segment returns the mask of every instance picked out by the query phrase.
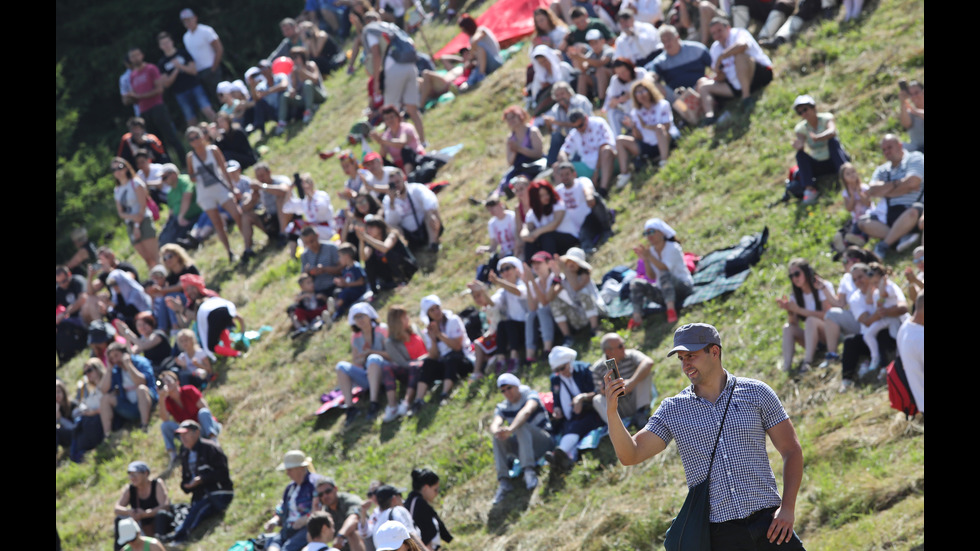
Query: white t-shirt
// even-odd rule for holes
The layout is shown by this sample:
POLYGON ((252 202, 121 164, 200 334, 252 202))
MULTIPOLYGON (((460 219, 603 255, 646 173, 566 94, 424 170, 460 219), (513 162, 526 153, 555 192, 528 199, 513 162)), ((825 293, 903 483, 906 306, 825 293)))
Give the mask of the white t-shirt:
POLYGON ((583 136, 575 127, 570 130, 560 150, 564 152, 571 160, 577 153, 580 157, 580 161, 592 169, 596 168, 600 150, 603 145, 608 145, 615 150, 615 137, 607 121, 599 116, 590 116, 583 136))
POLYGON ((911 392, 919 410, 924 412, 924 326, 907 319, 899 329, 897 339, 897 347, 911 392))
MULTIPOLYGON (((385 166, 383 169, 383 175, 379 178, 375 178, 371 172, 365 169, 359 169, 358 172, 364 182, 369 184, 374 187, 378 187, 387 189, 390 175, 391 174, 396 171, 401 171, 396 167, 391 167, 385 166)), ((380 194, 376 192, 372 192, 379 201, 383 200, 384 194, 380 194)))
MULTIPOLYGON (((551 214, 545 215, 539 220, 533 210, 529 211, 526 216, 525 221, 526 225, 535 229, 543 227, 551 223, 554 219, 557 212, 566 210, 562 200, 555 204, 551 214)), ((559 225, 554 231, 566 233, 577 237, 579 231, 579 227, 575 226, 566 214, 559 225)))
POLYGON ((622 31, 615 41, 615 54, 616 58, 625 57, 635 64, 662 47, 658 29, 652 24, 634 19, 632 36, 622 31))
MULTIPOLYGON (((868 211, 874 211, 877 207, 877 203, 873 201, 870 206, 865 206, 859 200, 855 202, 854 210, 852 212, 852 220, 855 222, 868 211)), ((845 186, 841 192, 845 201, 850 198, 850 194, 845 186)), ((861 184, 860 187, 862 191, 867 192, 870 187, 866 184, 861 184)))
MULTIPOLYGON (((817 293, 818 299, 821 303, 828 298, 836 296, 832 284, 824 279, 823 283, 823 287, 817 289, 817 293)), ((804 303, 803 308, 809 310, 817 310, 817 305, 814 299, 814 295, 811 293, 803 293, 803 301, 804 303)))
MULTIPOLYGON (((711 56, 712 67, 723 52, 736 44, 744 44, 748 47, 745 52, 749 57, 766 67, 772 67, 772 61, 763 51, 757 42, 747 30, 742 28, 732 27, 729 33, 729 38, 725 44, 715 41, 711 46, 709 52, 711 56)), ((721 66, 728 82, 734 85, 739 83, 736 72, 734 57, 728 57, 721 62, 721 66)))
MULTIPOLYGON (((448 338, 453 339, 462 337, 462 352, 470 361, 474 361, 475 357, 472 349, 471 342, 466 331, 465 325, 461 318, 450 311, 445 309, 441 311, 446 321, 442 331, 448 338)), ((437 344, 440 357, 448 355, 453 350, 440 339, 437 344)), ((422 336, 427 349, 431 348, 432 343, 427 331, 423 328, 422 336)))
POLYGON ((837 294, 845 297, 845 300, 857 289, 853 282, 852 276, 850 272, 846 272, 841 279, 838 289, 837 294))
POLYGON ((235 318, 237 314, 236 306, 231 302, 220 297, 211 297, 204 300, 198 308, 197 315, 197 330, 200 337, 199 339, 212 361, 216 361, 216 356, 211 351, 206 348, 208 340, 208 317, 210 313, 222 307, 226 307, 231 317, 235 318))
MULTIPOLYGON (((874 309, 874 305, 868 305, 865 300, 864 295, 859 289, 855 289, 847 298, 849 309, 855 320, 858 320, 863 313, 873 313, 874 309)), ((859 323, 860 329, 860 334, 864 334, 868 326, 859 323)))
POLYGON ((315 228, 321 240, 329 240, 336 233, 334 213, 330 197, 326 191, 316 190, 314 194, 301 199, 295 196, 286 201, 282 208, 282 212, 302 215, 303 219, 315 228))
MULTIPOLYGON (((667 266, 668 270, 675 279, 688 285, 693 287, 693 278, 684 261, 682 247, 675 241, 667 241, 661 254, 658 254, 653 246, 649 247, 652 256, 667 266)), ((661 278, 663 272, 651 263, 651 266, 655 272, 658 280, 661 278)))
POLYGON ((611 78, 606 91, 606 101, 603 106, 607 111, 611 109, 618 109, 625 112, 629 109, 630 101, 625 102, 614 108, 609 105, 609 100, 620 96, 624 94, 629 94, 634 83, 647 77, 647 70, 642 67, 635 67, 635 76, 634 80, 625 83, 615 76, 611 78))
MULTIPOLYGON (((885 308, 890 308, 898 305, 898 297, 901 297, 903 302, 905 301, 905 295, 901 288, 893 281, 889 279, 886 284, 887 290, 887 296, 884 302, 880 307, 885 308)), ((876 306, 880 297, 880 292, 877 288, 874 292, 874 299, 876 306)), ((896 318, 903 322, 910 317, 910 314, 906 313, 896 318)))
MULTIPOLYGON (((526 302, 527 296, 527 290, 526 285, 523 281, 519 280, 515 284, 520 292, 520 295, 516 295, 505 289, 501 289, 502 292, 498 299, 502 302, 502 309, 506 314, 506 319, 517 321, 525 321, 527 314, 527 306, 526 302)), ((495 298, 495 302, 499 300, 495 298)))
POLYGON ((215 40, 219 39, 218 35, 212 27, 204 24, 198 24, 194 31, 187 30, 183 36, 183 42, 186 49, 193 59, 198 72, 212 67, 214 63, 215 53, 211 43, 215 40))
POLYGON ((633 122, 640 131, 644 142, 651 145, 657 145, 658 141, 656 133, 652 128, 645 128, 643 124, 652 127, 658 124, 664 124, 668 125, 668 134, 675 139, 680 138, 680 133, 673 121, 672 110, 670 103, 665 99, 658 102, 649 108, 631 109, 629 115, 633 122))
POLYGON ((425 184, 411 183, 406 183, 406 193, 395 200, 392 205, 391 195, 386 195, 383 200, 385 222, 409 232, 417 230, 424 222, 425 212, 438 209, 439 205, 436 195, 425 184))
POLYGON ((564 184, 560 184, 555 187, 556 192, 560 195, 566 211, 565 218, 574 227, 579 229, 573 235, 577 236, 583 223, 592 210, 589 206, 586 200, 586 190, 592 191, 594 197, 595 190, 591 179, 584 177, 577 177, 569 188, 564 184))
POLYGON ((403 524, 410 533, 419 536, 421 535, 411 515, 407 509, 400 505, 394 506, 379 513, 372 534, 372 539, 374 534, 380 526, 389 520, 395 521, 403 524))
POLYGON ((498 243, 502 257, 512 255, 516 244, 516 238, 514 234, 515 222, 515 214, 513 210, 505 210, 503 218, 491 217, 487 225, 490 238, 498 243))

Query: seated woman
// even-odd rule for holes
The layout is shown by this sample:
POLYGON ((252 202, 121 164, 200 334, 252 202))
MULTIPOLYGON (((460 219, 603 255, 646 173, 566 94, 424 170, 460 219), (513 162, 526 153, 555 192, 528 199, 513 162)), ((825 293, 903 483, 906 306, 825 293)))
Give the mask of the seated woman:
POLYGON ((361 242, 357 235, 356 230, 359 229, 363 231, 366 227, 364 220, 369 215, 378 215, 382 210, 381 204, 372 193, 366 192, 366 189, 364 193, 358 193, 351 200, 352 207, 345 213, 344 224, 341 230, 341 240, 350 243, 359 249, 359 246, 361 242))
POLYGON ((533 178, 542 170, 543 166, 531 165, 542 159, 544 153, 542 136, 529 114, 521 106, 513 105, 506 108, 503 113, 503 119, 507 124, 510 131, 506 144, 506 153, 509 170, 501 179, 498 186, 498 194, 505 193, 505 188, 514 176, 523 175, 533 178))
POLYGON ((622 122, 629 108, 630 94, 633 85, 647 77, 647 71, 642 67, 637 67, 627 58, 620 57, 613 61, 613 75, 606 90, 605 101, 600 111, 607 119, 614 136, 620 136, 623 127, 622 122))
POLYGON ((312 21, 303 21, 297 24, 297 33, 300 39, 300 43, 307 51, 309 58, 315 63, 323 75, 328 74, 337 67, 334 60, 341 50, 336 40, 327 32, 316 27, 312 21))
POLYGON ((533 77, 528 89, 528 102, 534 116, 539 116, 549 109, 554 104, 554 100, 551 96, 551 86, 556 82, 560 81, 573 82, 573 68, 566 62, 561 61, 560 52, 542 43, 534 47, 531 52, 533 77))
POLYGON ((235 304, 219 296, 213 291, 205 287, 203 278, 197 275, 185 274, 180 279, 186 302, 167 297, 167 306, 175 311, 180 326, 186 328, 196 321, 196 331, 198 339, 212 361, 217 359, 215 353, 225 356, 236 357, 240 355, 239 351, 232 348, 228 329, 237 323, 243 332, 246 323, 238 313, 235 304))
POLYGON ((416 468, 411 471, 412 485, 412 490, 409 494, 405 506, 412 514, 412 518, 415 524, 419 528, 421 540, 430 549, 438 549, 445 543, 451 542, 453 537, 433 507, 439 493, 439 476, 429 468, 416 468))
POLYGON ((484 26, 479 26, 470 15, 465 13, 460 16, 458 24, 463 33, 469 37, 470 48, 476 60, 475 66, 465 83, 461 87, 463 91, 478 84, 489 75, 502 66, 504 60, 501 55, 499 43, 492 31, 484 26))
POLYGON ((336 232, 336 222, 332 205, 329 194, 325 191, 317 189, 310 173, 300 174, 300 197, 292 196, 283 204, 282 212, 301 215, 301 219, 295 219, 286 226, 284 233, 289 234, 298 234, 304 226, 314 226, 321 241, 329 241, 336 232))
MULTIPOLYGON (((175 337, 180 328, 177 322, 176 314, 166 305, 166 297, 179 298, 183 297, 183 289, 180 282, 180 277, 186 274, 201 275, 193 260, 185 249, 181 245, 174 243, 161 246, 161 258, 165 272, 165 284, 152 286, 148 291, 154 298, 153 303, 153 312, 159 328, 169 333, 170 337, 175 337)), ((151 272, 151 278, 157 270, 155 266, 151 272)))
POLYGON ((189 419, 198 422, 201 428, 200 433, 202 438, 215 439, 221 433, 222 425, 213 416, 207 402, 197 388, 191 385, 181 385, 176 374, 172 371, 165 371, 158 377, 161 384, 160 397, 163 407, 158 408, 161 421, 161 432, 170 460, 170 465, 175 466, 177 459, 177 450, 174 443, 176 432, 182 422, 189 419))
POLYGON ((223 154, 226 160, 234 160, 238 162, 242 170, 246 169, 258 162, 258 157, 241 125, 233 120, 232 116, 225 112, 221 112, 216 115, 216 127, 218 134, 215 143, 223 154))
POLYGON ((355 228, 355 234, 361 244, 359 258, 367 274, 369 290, 377 291, 394 288, 409 281, 418 268, 417 261, 409 249, 407 243, 399 230, 390 226, 381 218, 375 215, 369 215, 364 218, 364 229, 355 228))
POLYGON ((533 18, 535 29, 535 35, 532 43, 536 46, 542 44, 549 46, 553 48, 558 48, 569 31, 568 26, 555 15, 551 10, 539 7, 534 10, 533 14, 533 18))
POLYGON ((623 117, 621 122, 628 134, 618 136, 616 146, 621 174, 617 178, 617 187, 623 187, 630 179, 630 159, 645 158, 658 161, 659 166, 665 166, 669 154, 670 148, 681 135, 674 124, 671 106, 652 82, 646 79, 641 79, 634 83, 631 92, 633 107, 627 116, 623 117))
POLYGON ((345 426, 351 425, 359 414, 359 410, 353 406, 353 385, 368 389, 370 403, 367 418, 373 421, 380 410, 379 397, 383 380, 383 370, 390 357, 385 349, 385 341, 388 336, 388 325, 378 321, 378 314, 372 306, 364 302, 354 304, 348 313, 348 322, 352 330, 351 341, 351 361, 337 361, 336 368, 338 385, 343 393, 346 413, 345 426))
POLYGON ((390 360, 383 369, 383 375, 388 401, 383 422, 389 422, 412 413, 411 408, 415 396, 422 364, 428 353, 425 342, 412 322, 407 309, 399 305, 394 305, 389 308, 387 316, 389 335, 385 342, 385 348, 390 360), (404 400, 396 406, 397 396, 395 385, 397 379, 406 382, 404 400))
POLYGON ((531 210, 526 216, 523 228, 519 234, 524 244, 524 260, 528 262, 536 252, 543 250, 555 255, 562 254, 570 248, 580 245, 577 236, 578 230, 570 220, 565 220, 565 206, 560 196, 554 189, 550 183, 544 180, 536 180, 531 184, 528 194, 531 210))
POLYGON ((130 273, 120 269, 113 269, 106 279, 106 286, 110 289, 113 305, 113 314, 116 318, 125 322, 131 329, 135 329, 135 317, 139 312, 152 310, 152 300, 143 287, 130 273))
POLYGON ((59 447, 64 449, 70 451, 72 437, 76 423, 73 413, 78 407, 78 405, 70 396, 67 387, 61 379, 56 378, 56 452, 59 447))
POLYGON ((185 328, 179 331, 176 338, 176 348, 180 351, 174 362, 176 374, 182 385, 192 385, 203 390, 214 374, 210 358, 207 352, 198 343, 193 330, 185 328))
POLYGON ((521 276, 527 287, 527 305, 528 309, 525 325, 525 362, 529 364, 536 360, 537 338, 540 333, 542 344, 542 351, 544 355, 549 354, 554 345, 555 324, 550 304, 556 296, 552 289, 552 283, 560 276, 552 273, 549 265, 552 255, 546 251, 540 251, 532 256, 529 270, 526 264, 521 276), (534 328, 537 321, 538 329, 534 328))
POLYGON ((776 300, 778 306, 787 311, 788 321, 783 327, 782 353, 783 357, 782 371, 789 371, 792 366, 795 344, 799 343, 804 345, 805 353, 804 359, 799 366, 799 372, 809 371, 819 343, 827 341, 824 332, 824 318, 830 308, 843 306, 838 301, 832 284, 815 273, 807 261, 801 258, 796 258, 790 261, 788 268, 794 299, 790 300, 785 295, 776 300), (801 320, 805 320, 803 329, 799 325, 801 320))
POLYGON ((678 321, 677 308, 693 290, 693 278, 685 263, 683 251, 673 228, 659 218, 651 218, 645 222, 643 234, 647 242, 632 249, 642 261, 648 278, 634 278, 630 283, 630 297, 633 308, 633 315, 627 327, 632 331, 640 328, 642 324, 643 309, 647 301, 652 301, 666 308, 666 317, 668 324, 678 321))
POLYGON ((553 259, 552 272, 563 274, 560 283, 552 283, 552 292, 557 296, 551 303, 554 318, 564 338, 563 345, 570 348, 573 344, 572 331, 589 326, 593 335, 598 332, 598 316, 604 313, 605 305, 596 285, 591 278, 592 267, 585 259, 585 252, 577 247, 572 247, 563 255, 558 257, 560 269, 553 259))
POLYGON ((105 374, 105 366, 100 358, 90 358, 85 363, 83 369, 83 378, 78 381, 76 398, 78 406, 72 413, 74 424, 71 442, 70 459, 77 463, 82 462, 84 453, 96 447, 104 438, 104 434, 100 414, 100 406, 103 394, 100 385, 101 381, 105 374))
POLYGON ((134 353, 141 354, 149 361, 156 375, 160 374, 169 364, 173 354, 173 350, 168 335, 163 331, 157 328, 157 323, 151 311, 139 312, 135 319, 137 332, 134 333, 131 329, 119 320, 115 320, 114 326, 119 334, 125 338, 134 353))
POLYGON ((412 406, 413 411, 417 413, 428 390, 439 379, 443 380, 442 390, 439 397, 440 401, 447 400, 456 381, 472 372, 474 358, 471 348, 471 343, 466 331, 465 325, 461 318, 450 311, 442 309, 440 298, 436 295, 428 295, 420 301, 420 317, 426 328, 428 355, 423 364, 416 399, 412 406))
POLYGON ((291 481, 283 492, 281 501, 276 507, 274 515, 265 523, 264 530, 268 532, 281 526, 279 532, 267 540, 265 550, 270 551, 299 551, 307 545, 307 534, 306 525, 309 521, 313 507, 314 495, 319 476, 313 470, 312 459, 300 450, 290 450, 284 456, 283 462, 278 465, 277 470, 284 471, 291 481))
MULTIPOLYGON (((485 369, 490 358, 496 356, 498 351, 497 338, 497 330, 501 315, 500 307, 489 294, 487 285, 477 279, 467 283, 468 292, 473 300, 475 306, 479 308, 486 321, 486 329, 481 322, 482 335, 473 340, 474 362, 474 369, 470 376, 470 380, 477 380, 483 377, 485 369)), ((496 368, 498 372, 503 368, 503 356, 499 356, 496 368)))
POLYGON ((421 102, 424 105, 437 100, 444 94, 451 91, 457 95, 468 91, 466 83, 476 67, 477 62, 474 53, 468 48, 464 47, 459 50, 458 55, 446 54, 439 59, 443 66, 445 72, 428 69, 422 71, 418 79, 421 102))
POLYGON ((368 136, 378 143, 392 163, 403 170, 406 174, 410 174, 421 157, 425 154, 425 150, 420 141, 419 135, 412 122, 404 121, 398 109, 392 105, 387 105, 381 108, 381 114, 386 128, 382 134, 372 130, 368 136))
POLYGON ((554 403, 553 413, 551 417, 553 433, 559 436, 559 441, 554 451, 545 452, 545 459, 558 471, 568 471, 577 459, 578 451, 577 447, 581 439, 594 429, 604 425, 602 420, 591 405, 595 392, 595 386, 591 371, 586 365, 572 366, 578 354, 574 349, 563 346, 556 346, 551 351, 548 358, 552 373, 550 380, 554 403))
POLYGON ((521 354, 525 352, 525 324, 527 316, 527 286, 521 278, 525 266, 517 257, 509 256, 499 260, 496 267, 501 276, 492 271, 488 275, 491 283, 501 288, 494 294, 494 303, 500 303, 502 315, 497 327, 497 356, 501 358, 507 356, 506 372, 516 373, 520 365, 521 354))
POLYGON ((132 518, 138 522, 144 536, 152 536, 169 532, 172 517, 166 514, 170 505, 167 489, 163 479, 155 478, 151 480, 149 466, 144 461, 132 461, 127 468, 129 480, 114 508, 117 519, 124 518, 132 518))

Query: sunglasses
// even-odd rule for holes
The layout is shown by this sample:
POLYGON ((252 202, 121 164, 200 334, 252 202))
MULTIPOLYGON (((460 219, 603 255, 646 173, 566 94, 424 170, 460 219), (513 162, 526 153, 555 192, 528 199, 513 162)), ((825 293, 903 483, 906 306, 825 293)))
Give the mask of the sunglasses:
POLYGON ((650 229, 648 230, 644 230, 643 232, 643 236, 648 236, 652 235, 658 231, 659 230, 654 229, 650 229))
POLYGON ((802 114, 811 108, 808 106, 801 106, 795 109, 797 114, 802 114))
POLYGON ((83 375, 87 375, 96 370, 93 368, 88 368, 84 370, 83 371, 83 375))
POLYGON ((513 388, 513 385, 503 385, 505 386, 501 386, 500 389, 499 389, 501 393, 504 393, 513 388))
POLYGON ((924 256, 923 256, 916 259, 913 259, 913 262, 916 263, 924 262, 924 256))
POLYGON ((126 168, 125 165, 119 164, 111 167, 111 170, 114 171, 123 170, 126 168))
POLYGON ((330 487, 330 488, 322 491, 316 490, 314 491, 313 496, 315 498, 321 495, 327 495, 333 492, 336 488, 337 487, 330 487))
POLYGON ((514 269, 514 266, 509 264, 507 264, 500 268, 499 272, 503 273, 508 271, 514 269))
POLYGON ((167 261, 174 257, 175 256, 173 253, 170 253, 163 255, 162 258, 163 261, 167 261))
POLYGON ((193 135, 188 138, 189 143, 190 142, 193 142, 198 140, 202 137, 199 135, 193 135))
POLYGON ((789 276, 792 278, 795 278, 801 275, 802 273, 801 271, 797 270, 798 271, 790 272, 789 276))

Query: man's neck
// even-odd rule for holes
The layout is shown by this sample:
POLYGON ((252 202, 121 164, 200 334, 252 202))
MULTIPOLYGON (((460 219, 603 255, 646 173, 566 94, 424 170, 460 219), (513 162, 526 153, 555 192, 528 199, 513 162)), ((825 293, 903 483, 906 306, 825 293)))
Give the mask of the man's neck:
POLYGON ((718 375, 707 380, 702 384, 693 386, 695 393, 700 397, 714 403, 721 394, 727 382, 727 374, 724 369, 721 369, 718 375))

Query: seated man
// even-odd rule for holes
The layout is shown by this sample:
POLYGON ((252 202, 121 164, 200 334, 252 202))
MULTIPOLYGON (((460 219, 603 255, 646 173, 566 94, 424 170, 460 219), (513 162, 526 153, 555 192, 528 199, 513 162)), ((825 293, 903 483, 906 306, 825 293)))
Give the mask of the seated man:
POLYGON ((81 312, 87 298, 86 288, 88 283, 85 278, 79 275, 74 275, 65 265, 58 265, 56 269, 56 307, 59 311, 56 315, 56 352, 61 363, 67 362, 77 353, 85 348, 87 331, 86 326, 82 321, 81 312))
POLYGON ((635 21, 633 9, 625 8, 618 13, 617 18, 621 31, 615 42, 615 58, 625 57, 638 66, 645 65, 654 59, 662 50, 662 46, 658 31, 652 24, 639 21, 635 21))
POLYGON ((512 458, 516 455, 523 470, 526 489, 532 490, 539 484, 536 470, 537 460, 553 447, 550 421, 546 410, 537 392, 522 384, 516 376, 510 373, 504 373, 497 378, 497 387, 505 398, 495 408, 494 416, 489 428, 492 438, 494 460, 499 487, 492 501, 495 505, 503 501, 507 493, 513 490, 509 474, 512 458))
POLYGON ((384 217, 386 223, 400 229, 407 239, 411 248, 416 249, 427 246, 430 251, 438 252, 440 245, 440 238, 444 229, 439 212, 439 205, 437 197, 426 185, 417 183, 406 183, 404 174, 400 171, 389 174, 389 194, 383 199, 384 217))
POLYGON ((918 151, 909 152, 904 149, 900 140, 894 134, 886 134, 881 141, 881 147, 887 162, 877 167, 872 175, 868 193, 873 198, 884 198, 887 208, 886 220, 876 219, 870 210, 858 223, 860 229, 870 236, 881 239, 873 251, 882 261, 890 248, 895 247, 900 253, 915 244, 919 238, 917 227, 919 219, 924 213, 924 155, 918 151))
POLYGON ((289 177, 282 175, 272 175, 269 165, 265 161, 261 161, 254 166, 255 180, 250 182, 252 189, 251 199, 243 209, 246 214, 244 220, 253 225, 263 229, 268 235, 271 229, 275 228, 275 234, 279 236, 279 246, 286 246, 289 237, 281 233, 291 220, 293 215, 283 212, 283 206, 292 196, 292 183, 289 177))
POLYGON ((583 111, 573 110, 569 115, 569 121, 573 127, 559 151, 557 160, 578 162, 577 172, 584 176, 595 180, 595 171, 599 169, 599 193, 603 195, 608 194, 608 188, 613 174, 616 152, 614 135, 606 120, 597 116, 587 116, 583 111))
POLYGON ((293 68, 290 78, 290 90, 285 97, 288 103, 287 109, 302 108, 303 112, 303 124, 309 123, 312 119, 314 109, 319 107, 327 98, 327 93, 324 87, 321 73, 316 63, 310 60, 306 49, 301 46, 292 47, 289 54, 294 62, 293 68))
POLYGON ((380 202, 388 194, 389 186, 390 176, 396 172, 404 174, 402 170, 394 166, 385 166, 381 154, 373 151, 364 156, 363 163, 363 168, 357 171, 366 186, 375 196, 380 202))
POLYGON ((141 430, 146 431, 150 418, 151 409, 157 403, 158 397, 152 366, 144 357, 131 355, 126 344, 112 342, 106 349, 107 360, 111 370, 110 376, 103 377, 99 384, 103 395, 100 411, 104 434, 109 435, 114 426, 120 427, 123 419, 132 421, 139 420, 141 430))
MULTIPOLYGON (((699 80, 705 76, 705 70, 711 67, 711 58, 708 48, 699 42, 685 40, 681 40, 678 31, 674 26, 665 24, 659 28, 659 33, 664 50, 645 67, 656 75, 655 84, 667 100, 673 105, 678 97, 683 97, 683 92, 677 93, 682 87, 689 93, 694 93, 699 80)), ((688 110, 678 106, 678 113, 690 124, 696 124, 698 119, 687 115, 688 110)))
POLYGON ((715 109, 717 98, 723 99, 740 97, 743 105, 750 103, 750 95, 768 84, 773 78, 772 63, 749 32, 744 29, 731 27, 727 19, 723 17, 716 17, 711 20, 710 29, 711 35, 714 40, 710 48, 714 78, 702 80, 699 89, 706 124, 716 122, 715 109))
MULTIPOLYGON (((362 499, 351 493, 339 491, 333 478, 324 476, 317 479, 314 496, 313 511, 308 527, 313 525, 316 518, 324 515, 330 522, 330 537, 328 538, 321 534, 321 539, 314 539, 314 529, 310 528, 310 542, 317 541, 330 545, 331 543, 339 549, 343 549, 345 539, 351 551, 364 551, 365 545, 358 530, 358 526, 364 513, 362 499)), ((317 548, 310 546, 309 551, 317 548)))
MULTIPOLYGON (((613 74, 612 63, 616 56, 616 50, 606 42, 599 30, 591 29, 585 34, 589 47, 585 52, 578 68, 581 72, 576 85, 578 93, 589 98, 598 98, 600 103, 604 103, 606 90, 613 74)), ((554 85, 552 89, 552 96, 554 100, 554 85)), ((589 107, 591 112, 591 101, 589 107)))
POLYGON ((562 40, 557 49, 564 53, 574 67, 579 68, 585 57, 585 51, 584 47, 588 41, 586 37, 588 31, 595 29, 599 31, 603 40, 611 43, 616 36, 604 22, 597 18, 591 17, 585 8, 581 6, 577 6, 570 11, 571 21, 569 32, 562 40))
POLYGON ((192 230, 203 216, 210 222, 196 201, 196 187, 187 175, 179 173, 178 167, 171 163, 166 163, 161 168, 162 181, 169 189, 166 195, 169 217, 159 236, 159 242, 161 246, 171 243, 176 243, 181 239, 187 239, 192 230))
POLYGON ((273 73, 271 69, 271 61, 261 60, 258 65, 250 68, 245 73, 245 79, 249 89, 250 95, 254 101, 254 128, 260 130, 262 137, 266 135, 265 128, 267 120, 280 120, 280 104, 285 110, 285 102, 282 97, 289 89, 289 75, 281 73, 273 73))
POLYGON ((234 497, 233 484, 230 480, 227 457, 215 441, 201 438, 200 425, 194 420, 184 420, 176 431, 181 441, 180 459, 182 470, 180 486, 184 492, 192 494, 190 510, 184 520, 172 533, 161 536, 160 540, 165 543, 179 543, 187 541, 191 532, 204 519, 226 510, 234 497))
POLYGON ((799 171, 797 176, 804 187, 803 205, 815 203, 818 192, 815 186, 816 177, 839 174, 841 166, 851 160, 837 138, 835 119, 833 113, 816 111, 814 98, 805 94, 797 97, 793 105, 794 110, 802 119, 794 128, 796 138, 793 142, 793 147, 797 150, 796 160, 799 171))
POLYGON ((594 429, 603 426, 602 420, 591 406, 596 393, 593 378, 589 369, 583 365, 573 366, 577 353, 574 349, 556 345, 549 354, 548 359, 552 370, 551 381, 551 390, 554 398, 553 431, 561 437, 555 451, 545 453, 546 460, 559 471, 568 471, 578 457, 577 446, 581 439, 594 429))
POLYGON ((146 149, 151 153, 151 161, 155 163, 165 163, 170 161, 161 140, 153 134, 146 132, 146 121, 141 117, 132 117, 127 122, 128 132, 122 135, 116 155, 127 160, 131 165, 135 165, 135 157, 137 150, 146 149))
POLYGON ((557 160, 558 154, 572 126, 568 119, 570 113, 575 110, 580 110, 587 116, 592 116, 593 105, 586 96, 574 93, 570 85, 565 80, 553 83, 550 94, 555 103, 541 118, 546 131, 550 132, 550 142, 547 157, 547 166, 553 166, 557 160))
POLYGON ((645 425, 650 413, 650 404, 652 400, 652 387, 651 370, 654 361, 637 349, 625 349, 622 337, 615 333, 607 333, 600 339, 600 346, 603 352, 603 357, 594 363, 591 368, 596 393, 593 399, 593 407, 604 422, 608 425, 606 398, 600 390, 604 388, 603 378, 606 372, 605 359, 615 359, 621 376, 625 381, 625 389, 626 395, 619 398, 617 409, 627 427, 631 424, 641 427, 645 425))
POLYGON ((316 230, 313 226, 306 226, 301 231, 300 236, 305 250, 301 255, 300 259, 302 271, 313 276, 314 280, 314 293, 323 295, 331 298, 335 287, 333 278, 340 275, 343 269, 340 263, 338 247, 333 242, 321 241, 316 230))
POLYGON ((578 177, 573 163, 564 161, 557 164, 556 181, 555 191, 561 196, 565 207, 565 218, 570 220, 573 226, 580 229, 576 236, 586 249, 594 249, 603 239, 612 235, 612 216, 603 198, 595 192, 594 183, 587 177, 578 177))

